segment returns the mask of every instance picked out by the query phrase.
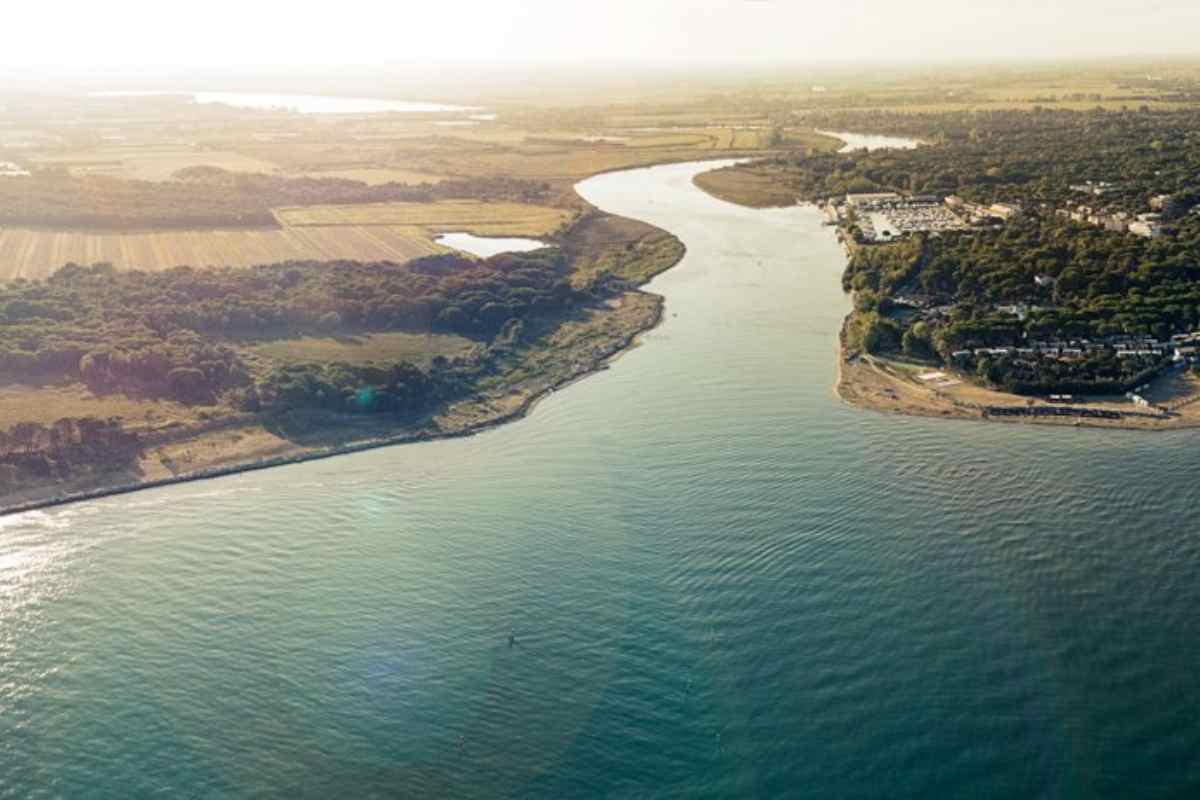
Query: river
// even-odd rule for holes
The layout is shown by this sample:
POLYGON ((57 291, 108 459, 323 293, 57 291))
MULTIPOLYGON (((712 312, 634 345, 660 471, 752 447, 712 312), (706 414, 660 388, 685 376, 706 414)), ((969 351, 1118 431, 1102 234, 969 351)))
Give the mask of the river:
POLYGON ((0 797, 796 797, 847 798, 1187 796, 1200 780, 1200 635, 1197 435, 1038 428, 883 416, 846 407, 833 396, 835 333, 848 305, 838 286, 844 256, 814 208, 744 210, 702 195, 690 179, 707 166, 683 164, 598 176, 580 186, 592 204, 670 229, 688 244, 686 259, 650 286, 667 297, 665 323, 606 371, 548 397, 529 418, 473 438, 411 445, 0 519, 0 797))

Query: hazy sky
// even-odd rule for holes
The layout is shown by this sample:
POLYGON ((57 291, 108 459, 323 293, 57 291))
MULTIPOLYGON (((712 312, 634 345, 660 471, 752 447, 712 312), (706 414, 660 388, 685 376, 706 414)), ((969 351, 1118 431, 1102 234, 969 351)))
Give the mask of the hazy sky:
POLYGON ((150 64, 195 67, 404 62, 624 62, 750 64, 814 61, 988 59, 1200 54, 1200 3, 1195 0, 743 0, 398 0, 315 2, 259 0, 207 0, 185 3, 169 0, 114 0, 60 3, 49 0, 9 0, 4 9, 5 46, 0 49, 0 66, 72 69, 150 64))

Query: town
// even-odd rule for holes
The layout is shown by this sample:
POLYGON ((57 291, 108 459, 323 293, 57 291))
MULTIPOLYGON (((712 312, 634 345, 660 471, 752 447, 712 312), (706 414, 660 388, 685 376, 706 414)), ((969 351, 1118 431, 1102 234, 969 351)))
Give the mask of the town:
MULTIPOLYGON (((827 224, 843 226, 854 235, 855 241, 862 244, 889 243, 910 234, 923 232, 934 233, 967 229, 974 225, 1000 224, 1021 214, 1025 207, 1018 202, 996 203, 986 205, 969 202, 958 196, 915 195, 907 196, 894 192, 849 193, 843 198, 828 199, 820 204, 827 224)), ((1168 195, 1158 195, 1151 200, 1149 211, 1135 214, 1080 203, 1053 210, 1054 214, 1077 223, 1147 238, 1158 238, 1165 233, 1165 220, 1183 211, 1178 200, 1168 195)), ((1070 187, 1074 190, 1098 196, 1112 189, 1112 184, 1088 182, 1070 187)), ((1051 211, 1044 205, 1041 210, 1051 211)))
MULTIPOLYGON (((1200 330, 1171 335, 1169 331, 1132 328, 1087 333, 1056 331, 1048 322, 1071 309, 1059 303, 1058 274, 1039 271, 1025 279, 1032 281, 1027 292, 1008 286, 1005 298, 963 306, 953 293, 920 291, 920 283, 908 281, 866 301, 881 325, 883 347, 937 362, 966 380, 977 377, 990 385, 1004 384, 1013 392, 1044 397, 1051 402, 1077 402, 1073 393, 1119 395, 1132 404, 1160 413, 1143 395, 1152 380, 1169 372, 1200 368, 1200 330), (956 330, 991 331, 986 335, 967 334, 935 342, 934 333, 956 330)), ((1103 207, 1095 199, 1061 208, 1048 203, 997 202, 985 206, 957 195, 905 194, 897 192, 849 193, 820 203, 827 224, 836 225, 854 264, 868 264, 867 249, 899 242, 915 234, 927 235, 924 247, 938 249, 941 235, 971 229, 996 230, 1024 215, 1043 223, 1057 218, 1127 236, 1154 240, 1169 232, 1167 220, 1180 221, 1196 203, 1191 196, 1152 195, 1147 212, 1131 213, 1139 201, 1128 197, 1103 207)), ((1071 187, 1094 198, 1120 192, 1112 183, 1090 181, 1071 187)), ((939 373, 936 389, 955 385, 962 381, 939 373)))

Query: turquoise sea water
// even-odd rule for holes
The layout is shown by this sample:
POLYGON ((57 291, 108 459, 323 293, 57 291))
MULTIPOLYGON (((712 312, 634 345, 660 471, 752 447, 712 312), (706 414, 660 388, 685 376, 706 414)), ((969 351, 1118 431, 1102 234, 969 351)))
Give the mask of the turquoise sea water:
POLYGON ((565 798, 756 797, 871 798, 1192 797, 1200 785, 1200 556, 1197 437, 894 418, 844 407, 833 395, 835 333, 848 305, 838 288, 843 256, 815 209, 743 210, 706 197, 690 185, 698 166, 684 165, 596 177, 581 188, 594 204, 671 229, 689 245, 686 260, 652 284, 667 297, 666 322, 609 370, 548 397, 530 418, 471 439, 414 445, 106 500, 0 521, 0 797, 479 797, 565 798))

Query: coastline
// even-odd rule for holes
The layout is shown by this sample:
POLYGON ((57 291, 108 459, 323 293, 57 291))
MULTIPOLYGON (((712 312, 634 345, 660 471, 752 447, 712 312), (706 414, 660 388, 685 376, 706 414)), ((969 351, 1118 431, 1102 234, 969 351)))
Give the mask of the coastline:
MULTIPOLYGON (((857 409, 933 419, 952 419, 1013 424, 1049 425, 1149 432, 1185 431, 1200 428, 1200 379, 1179 373, 1156 379, 1147 396, 1157 406, 1168 410, 1163 414, 1139 410, 1122 397, 1095 397, 1065 405, 982 387, 966 377, 946 371, 944 381, 922 381, 918 376, 923 373, 942 372, 942 368, 867 355, 848 354, 845 342, 847 315, 838 336, 834 393, 842 402, 857 409)), ((775 197, 763 193, 768 175, 758 175, 758 183, 722 185, 713 179, 727 174, 736 177, 744 165, 735 165, 698 174, 692 183, 710 196, 748 208, 763 208, 800 204, 776 202, 775 197)), ((856 244, 839 233, 838 238, 849 258, 856 244)))
MULTIPOLYGON (((450 430, 422 428, 397 434, 370 438, 322 447, 316 447, 287 455, 256 459, 149 480, 110 485, 32 500, 0 508, 0 518, 86 501, 118 496, 181 484, 208 480, 359 453, 393 446, 474 436, 529 416, 540 402, 551 394, 605 370, 621 356, 640 344, 641 337, 661 324, 665 317, 665 297, 636 288, 622 295, 623 301, 631 294, 647 299, 653 306, 652 313, 643 324, 635 326, 614 339, 569 374, 557 376, 524 397, 513 407, 450 430)), ((463 403, 478 402, 481 398, 469 398, 463 403)), ((671 267, 682 261, 682 255, 671 267)))
POLYGON ((845 347, 845 321, 836 348, 836 376, 834 392, 841 401, 854 408, 882 413, 917 417, 1011 424, 1066 426, 1146 432, 1184 431, 1200 428, 1200 403, 1193 402, 1195 394, 1183 395, 1183 391, 1200 392, 1200 381, 1183 375, 1160 379, 1179 383, 1160 387, 1159 391, 1176 398, 1166 403, 1172 414, 1166 416, 1137 410, 1121 398, 1090 398, 1086 401, 1068 405, 1054 404, 1038 399, 1006 393, 979 386, 951 373, 945 373, 954 386, 941 388, 919 378, 918 373, 932 371, 932 367, 905 363, 863 354, 850 354, 845 347))
MULTIPOLYGON (((590 338, 587 350, 544 346, 533 355, 535 376, 500 383, 491 390, 456 402, 447 416, 399 431, 397 426, 359 424, 357 430, 391 427, 394 432, 347 436, 344 441, 318 445, 276 440, 271 448, 260 447, 256 456, 141 480, 119 480, 104 484, 105 477, 90 478, 82 489, 55 492, 55 487, 16 493, 14 504, 0 506, 0 518, 69 504, 353 454, 392 446, 473 436, 529 416, 546 396, 604 370, 639 343, 641 337, 661 324, 665 317, 665 297, 639 288, 626 291, 608 305, 616 313, 632 298, 636 298, 633 320, 614 313, 590 327, 580 326, 589 336, 604 335, 601 344, 590 338)), ((1104 399, 1072 406, 1081 413, 1063 413, 1064 407, 984 388, 963 380, 953 392, 918 381, 915 375, 935 368, 864 355, 847 357, 844 320, 836 351, 835 395, 843 402, 858 409, 918 417, 1147 431, 1187 430, 1200 427, 1199 379, 1179 404, 1181 412, 1167 417, 1132 410, 1128 403, 1104 399), (1052 409, 1042 414, 1029 413, 1030 408, 1052 409)), ((687 248, 681 241, 678 257, 648 277, 640 286, 682 262, 687 248)), ((199 436, 170 443, 178 446, 200 442, 199 436)), ((726 161, 720 157, 701 161, 726 161)), ((348 424, 340 432, 356 427, 348 424)))

